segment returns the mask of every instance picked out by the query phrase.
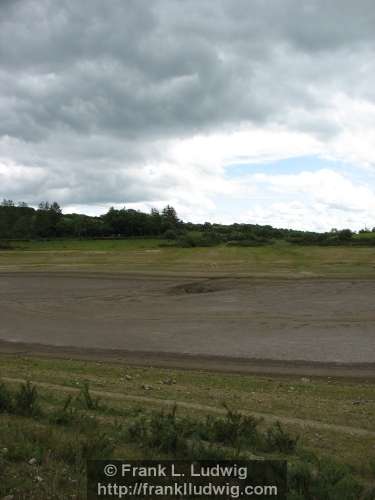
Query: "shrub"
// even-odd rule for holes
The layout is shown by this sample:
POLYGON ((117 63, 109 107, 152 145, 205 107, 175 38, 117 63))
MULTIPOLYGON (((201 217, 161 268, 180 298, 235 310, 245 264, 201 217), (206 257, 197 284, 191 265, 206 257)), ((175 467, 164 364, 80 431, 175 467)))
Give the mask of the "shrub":
POLYGON ((313 500, 317 499, 328 500, 356 500, 361 498, 363 488, 351 474, 349 469, 345 466, 334 462, 331 460, 326 459, 318 461, 317 468, 308 463, 303 463, 295 464, 289 467, 288 478, 289 498, 292 500, 313 500))
POLYGON ((40 414, 40 408, 38 402, 38 395, 37 388, 30 383, 28 380, 25 384, 21 384, 20 389, 16 392, 15 397, 14 412, 20 415, 25 416, 35 416, 40 414))
POLYGON ((176 240, 177 238, 177 232, 172 229, 168 229, 163 233, 162 237, 165 239, 172 240, 176 240))
POLYGON ((289 498, 296 500, 301 500, 310 498, 310 492, 311 486, 313 479, 311 466, 306 463, 298 463, 288 467, 288 485, 289 489, 292 494, 289 498))
POLYGON ((225 419, 209 416, 207 417, 205 425, 201 427, 200 434, 202 439, 212 442, 220 443, 224 445, 231 446, 239 450, 242 446, 255 445, 259 440, 259 434, 256 426, 262 421, 251 416, 244 416, 237 412, 234 412, 227 408, 227 414, 225 419))
POLYGON ((176 405, 171 412, 166 414, 164 412, 152 414, 149 419, 143 416, 135 420, 128 428, 128 437, 133 441, 139 442, 144 446, 163 452, 175 455, 185 453, 187 449, 187 444, 184 435, 176 417, 176 405))
POLYGON ((0 250, 8 250, 12 249, 12 248, 11 244, 7 241, 3 240, 0 240, 0 250))
POLYGON ((272 427, 267 430, 265 438, 266 449, 269 451, 277 451, 289 454, 294 452, 296 448, 299 437, 293 437, 287 432, 283 428, 280 423, 281 422, 276 422, 272 427))
POLYGON ((171 453, 175 456, 180 455, 185 456, 190 450, 194 457, 198 457, 197 450, 201 450, 205 457, 224 456, 238 456, 241 448, 249 446, 256 446, 261 440, 257 427, 261 420, 250 416, 245 416, 227 409, 227 414, 225 418, 221 418, 209 416, 203 421, 185 417, 177 419, 176 414, 176 407, 169 413, 154 413, 149 417, 141 416, 130 424, 127 430, 127 436, 131 441, 140 443, 144 446, 166 453, 171 453), (226 451, 222 448, 227 447, 226 451))
POLYGON ((10 392, 6 386, 2 383, 0 383, 0 413, 7 412, 11 413, 13 410, 12 397, 10 392))
POLYGON ((187 234, 177 239, 176 246, 185 248, 202 247, 209 247, 214 246, 220 244, 222 240, 219 234, 213 232, 209 232, 201 235, 197 234, 187 234))

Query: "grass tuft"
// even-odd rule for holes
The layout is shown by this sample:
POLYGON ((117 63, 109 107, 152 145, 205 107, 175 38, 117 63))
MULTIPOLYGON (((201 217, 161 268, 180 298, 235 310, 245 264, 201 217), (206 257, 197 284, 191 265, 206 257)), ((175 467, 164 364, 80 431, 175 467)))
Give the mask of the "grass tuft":
POLYGON ((38 393, 37 388, 30 383, 30 381, 26 381, 28 382, 20 385, 19 390, 15 393, 14 400, 15 398, 14 407, 14 412, 19 415, 26 416, 38 416, 41 412, 38 399, 38 393))

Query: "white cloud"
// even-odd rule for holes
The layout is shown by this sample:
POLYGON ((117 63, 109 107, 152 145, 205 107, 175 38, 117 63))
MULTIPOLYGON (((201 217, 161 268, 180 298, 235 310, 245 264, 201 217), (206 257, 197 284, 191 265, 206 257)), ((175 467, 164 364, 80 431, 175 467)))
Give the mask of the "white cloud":
POLYGON ((26 0, 4 3, 0 23, 0 196, 36 203, 44 199, 55 199, 68 209, 98 214, 112 205, 145 208, 173 203, 185 219, 262 222, 293 227, 326 228, 333 226, 358 228, 374 222, 375 157, 374 2, 365 0, 360 5, 349 0, 334 0, 328 4, 315 0, 306 5, 296 0, 261 2, 219 0, 214 10, 210 1, 176 3, 168 0, 102 2, 98 0, 67 2, 26 0), (311 156, 349 163, 359 172, 354 178, 336 168, 287 175, 266 172, 268 162, 303 156, 311 156), (230 177, 231 164, 264 163, 263 176, 230 177))
POLYGON ((354 182, 336 171, 323 169, 312 172, 301 172, 297 174, 272 175, 268 174, 259 174, 249 175, 242 179, 238 189, 245 194, 249 185, 253 191, 255 199, 260 195, 262 202, 255 202, 252 207, 243 214, 242 221, 247 222, 270 224, 282 227, 296 228, 323 231, 329 230, 333 227, 344 228, 360 229, 366 226, 371 227, 375 226, 375 189, 358 182, 354 182))

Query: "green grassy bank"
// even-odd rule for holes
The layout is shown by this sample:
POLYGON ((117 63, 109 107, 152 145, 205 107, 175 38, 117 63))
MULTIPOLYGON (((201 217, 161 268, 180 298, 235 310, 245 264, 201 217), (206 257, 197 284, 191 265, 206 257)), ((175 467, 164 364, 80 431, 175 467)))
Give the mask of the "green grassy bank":
POLYGON ((163 240, 147 239, 128 239, 126 240, 60 240, 19 242, 13 244, 14 250, 0 250, 0 270, 85 270, 101 272, 123 272, 170 273, 208 275, 223 275, 236 274, 240 275, 295 278, 302 277, 375 277, 375 249, 371 247, 338 247, 296 246, 285 243, 277 243, 273 245, 257 247, 230 247, 223 245, 205 248, 167 248, 158 246, 163 240))

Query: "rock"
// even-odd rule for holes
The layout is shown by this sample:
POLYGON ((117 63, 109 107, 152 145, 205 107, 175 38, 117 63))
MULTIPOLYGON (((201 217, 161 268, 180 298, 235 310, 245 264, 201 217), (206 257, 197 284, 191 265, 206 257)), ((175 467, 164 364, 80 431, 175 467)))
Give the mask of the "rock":
POLYGON ((125 374, 125 379, 129 381, 133 379, 133 377, 132 376, 127 374, 126 376, 125 374))
POLYGON ((166 379, 161 382, 166 385, 171 385, 173 384, 173 380, 170 378, 166 379))
POLYGON ((7 450, 9 449, 5 447, 1 449, 1 453, 3 454, 7 454, 9 450, 7 450))
POLYGON ((36 458, 31 458, 28 462, 29 465, 36 465, 38 462, 36 458))
POLYGON ((35 479, 37 482, 42 482, 43 480, 44 479, 40 476, 36 476, 35 479))
POLYGON ((311 381, 310 379, 306 377, 302 377, 301 380, 302 383, 310 383, 311 381))
POLYGON ((147 390, 148 392, 148 390, 152 390, 152 386, 145 384, 143 384, 142 387, 143 390, 147 390))

